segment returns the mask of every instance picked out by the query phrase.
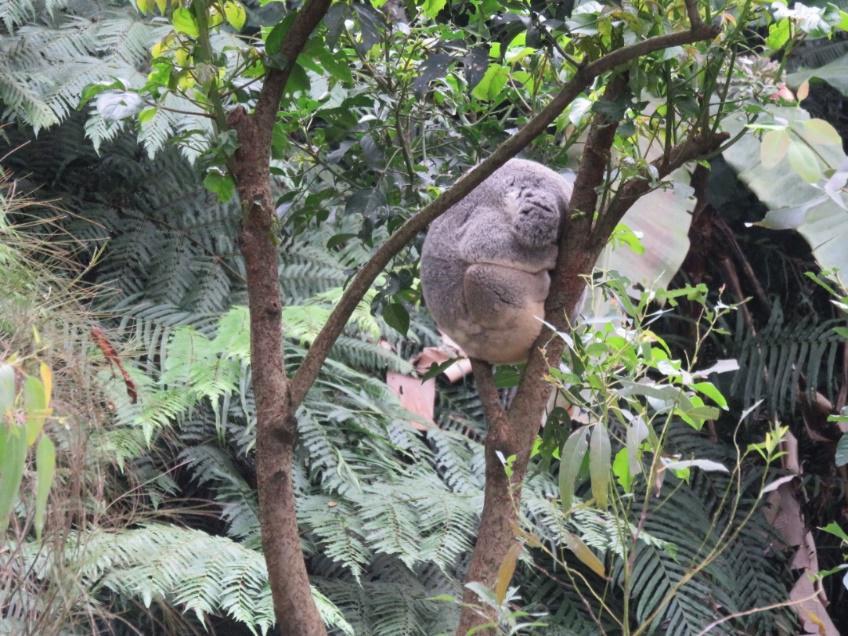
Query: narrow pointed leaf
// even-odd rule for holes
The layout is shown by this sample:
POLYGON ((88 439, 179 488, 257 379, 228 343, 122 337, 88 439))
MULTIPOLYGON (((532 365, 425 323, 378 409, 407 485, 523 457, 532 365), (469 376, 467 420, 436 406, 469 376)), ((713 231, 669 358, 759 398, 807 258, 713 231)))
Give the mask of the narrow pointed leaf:
POLYGON ((585 427, 579 429, 571 434, 563 446, 560 457, 559 482, 560 494, 563 510, 568 512, 572 505, 575 486, 575 481, 587 449, 588 443, 586 437, 587 431, 585 427))
POLYGON ((599 576, 605 576, 605 570, 603 562, 594 554, 578 536, 565 532, 565 541, 566 545, 584 565, 588 567, 599 576))
POLYGON ((592 494, 597 506, 605 509, 607 506, 611 464, 611 445, 607 428, 599 422, 593 427, 590 444, 590 464, 589 462, 592 494))
POLYGON ((48 436, 42 435, 36 449, 36 500, 34 520, 36 535, 40 540, 44 525, 47 501, 55 473, 55 446, 48 436))
POLYGON ((521 550, 521 543, 514 543, 510 548, 499 567, 495 587, 495 597, 498 605, 502 604, 506 596, 509 584, 513 576, 516 567, 517 559, 521 550))

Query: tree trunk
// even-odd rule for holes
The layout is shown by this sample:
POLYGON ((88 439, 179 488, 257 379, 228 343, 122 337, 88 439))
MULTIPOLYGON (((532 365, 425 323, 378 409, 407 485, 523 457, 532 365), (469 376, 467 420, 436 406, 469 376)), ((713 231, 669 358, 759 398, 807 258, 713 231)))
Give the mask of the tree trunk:
MULTIPOLYGON (((547 402, 552 390, 552 386, 543 380, 550 365, 558 365, 565 342, 555 334, 546 345, 542 356, 531 357, 525 370, 527 381, 523 383, 508 412, 504 412, 498 403, 490 366, 473 360, 474 373, 489 425, 485 448, 486 473, 484 503, 478 534, 466 580, 478 582, 491 589, 495 586, 499 569, 512 545, 516 542, 516 531, 522 486, 529 462, 533 442, 539 431, 547 402), (507 458, 514 455, 512 474, 508 478, 500 457, 507 458)), ((579 239, 566 243, 574 247, 563 265, 576 274, 568 277, 563 302, 568 308, 568 315, 572 315, 580 300, 585 286, 585 280, 578 274, 591 270, 600 250, 586 246, 578 247, 579 239)), ((491 623, 496 619, 492 608, 480 608, 476 593, 466 589, 463 599, 464 606, 456 634, 465 636, 469 629, 491 623)), ((495 634, 493 628, 474 634, 495 634)), ((566 322, 564 317, 559 322, 566 322)))
POLYGON ((278 250, 274 224, 274 207, 271 193, 266 149, 258 138, 257 122, 241 110, 231 113, 230 123, 238 131, 240 144, 235 156, 234 171, 243 208, 243 222, 240 238, 240 246, 245 262, 250 322, 252 379, 256 400, 257 435, 256 444, 257 480, 263 550, 268 571, 278 628, 282 634, 302 636, 323 636, 326 631, 313 599, 303 556, 296 517, 296 503, 293 488, 293 463, 297 429, 283 358, 282 325, 282 301, 278 271, 278 250))

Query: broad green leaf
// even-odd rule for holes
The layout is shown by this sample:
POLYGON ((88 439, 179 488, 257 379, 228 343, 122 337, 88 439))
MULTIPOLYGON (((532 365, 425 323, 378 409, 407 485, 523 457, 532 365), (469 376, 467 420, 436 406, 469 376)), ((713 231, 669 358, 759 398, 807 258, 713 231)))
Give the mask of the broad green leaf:
POLYGON ((136 0, 136 5, 141 13, 145 15, 149 15, 153 12, 153 8, 156 6, 154 0, 136 0))
POLYGON ((382 316, 386 323, 402 335, 406 334, 409 328, 410 318, 406 308, 400 303, 394 302, 386 305, 383 309, 382 316))
POLYGON ((521 543, 513 543, 510 547, 499 567, 495 587, 495 598, 498 605, 501 605, 506 597, 507 590, 514 573, 516 567, 517 559, 521 551, 521 543))
POLYGON ((699 382, 692 385, 694 389, 713 400, 721 409, 728 410, 728 405, 726 400, 722 393, 710 382, 705 381, 699 382))
POLYGON ((803 82, 812 78, 817 78, 825 81, 838 90, 844 95, 848 95, 848 53, 822 66, 812 69, 802 69, 794 73, 790 74, 786 77, 787 84, 794 88, 800 86, 803 82))
POLYGON ((293 21, 295 13, 291 13, 279 23, 275 25, 267 35, 265 43, 265 48, 267 55, 272 56, 276 55, 280 52, 283 41, 293 21))
POLYGON ((600 577, 605 577, 605 569, 603 563, 588 547, 579 537, 568 532, 564 532, 564 540, 567 548, 573 552, 578 559, 600 577))
POLYGON ((224 2, 224 10, 226 19, 229 25, 233 27, 237 31, 241 31, 246 21, 247 14, 245 8, 240 2, 228 0, 224 2))
POLYGON ((139 123, 144 124, 150 121, 154 118, 158 111, 157 107, 148 107, 141 110, 138 114, 137 118, 139 123))
POLYGON ((43 428, 48 412, 48 407, 45 392, 45 388, 43 382, 37 378, 30 376, 26 378, 24 385, 24 400, 26 424, 26 437, 27 445, 32 445, 35 441, 43 428))
POLYGON ((435 18, 442 10, 446 4, 446 0, 424 0, 421 5, 422 10, 424 14, 431 18, 435 18))
POLYGON ((837 145, 841 145, 842 141, 840 136, 836 129, 828 122, 822 119, 811 119, 803 122, 803 135, 811 144, 837 145))
POLYGON ((762 143, 760 147, 760 159, 763 165, 768 168, 772 168, 778 165, 785 157, 790 144, 790 134, 788 130, 784 129, 767 131, 763 136, 762 143))
POLYGON ((155 3, 161 15, 165 15, 168 3, 168 0, 155 0, 155 3))
POLYGON ((844 433, 839 440, 836 447, 835 462, 836 466, 843 466, 848 464, 848 433, 844 433))
POLYGON ((507 83, 509 78, 509 73, 507 68, 498 64, 490 64, 479 83, 472 89, 472 96, 482 101, 494 101, 499 97, 507 83))
POLYGON ((769 25, 768 34, 766 41, 767 46, 774 51, 781 49, 789 40, 791 31, 789 18, 785 18, 769 25))
POLYGON ((19 488, 21 483, 26 461, 27 449, 26 434, 22 427, 14 424, 8 425, 2 424, 2 434, 4 438, 3 447, 3 455, 0 459, 0 470, 2 470, 2 478, 0 478, 0 535, 4 534, 8 526, 9 516, 12 512, 19 488))
POLYGON ((230 175, 221 173, 217 171, 210 170, 205 177, 203 183, 207 190, 216 194, 220 202, 223 203, 230 201, 235 191, 235 183, 233 179, 230 175))
MULTIPOLYGON (((809 243, 816 259, 824 269, 837 269, 844 281, 848 272, 848 250, 844 249, 848 241, 848 215, 842 207, 819 189, 801 179, 794 171, 783 169, 768 169, 759 162, 759 143, 753 135, 746 135, 724 152, 724 157, 738 173, 739 177, 770 210, 763 224, 768 226, 771 220, 781 221, 778 216, 789 217, 787 226, 795 228, 809 243)), ((816 149, 830 166, 838 167, 846 164, 848 159, 840 146, 823 144, 816 149)), ((810 118, 807 112, 799 108, 768 107, 769 113, 794 125, 810 118)), ((733 135, 740 131, 745 122, 741 117, 733 117, 725 121, 725 130, 733 135)), ((845 198, 838 191, 835 196, 845 198)))
POLYGON ((36 496, 34 520, 36 535, 40 540, 44 524, 46 508, 49 493, 52 485, 55 472, 55 446, 47 435, 42 435, 36 450, 36 496))
POLYGON ((14 369, 11 365, 3 364, 0 367, 0 425, 4 423, 3 416, 14 407, 15 395, 15 374, 14 369))
POLYGON ((101 93, 112 90, 121 90, 125 89, 125 85, 119 79, 111 82, 101 82, 93 84, 90 84, 83 89, 78 107, 81 109, 93 98, 101 93))
POLYGON ((818 159, 810 148, 803 143, 797 140, 792 140, 789 146, 788 153, 788 160, 791 167, 802 179, 808 183, 816 183, 822 179, 824 175, 818 159))
MULTIPOLYGON (((760 150, 759 143, 753 135, 746 135, 724 152, 724 157, 736 171, 739 177, 770 210, 763 223, 767 226, 795 227, 811 246, 816 259, 823 268, 840 270, 843 281, 848 268, 848 216, 842 207, 817 188, 807 183, 791 170, 781 169, 768 169, 759 162, 760 150)), ((784 108, 772 106, 767 109, 772 116, 781 118, 796 126, 811 117, 802 108, 784 108)), ((848 159, 840 146, 824 145, 816 149, 830 166, 842 166, 848 159)), ((732 135, 738 133, 747 122, 741 117, 732 117, 725 120, 725 130, 732 135)))
MULTIPOLYGON (((656 189, 637 200, 629 209, 621 222, 641 244, 634 249, 623 239, 608 245, 597 261, 597 268, 625 272, 632 284, 654 289, 665 288, 678 271, 689 250, 690 243, 688 234, 692 219, 691 212, 694 207, 693 189, 685 183, 673 180, 672 187, 656 189), (663 214, 657 214, 657 210, 662 210, 663 214)), ((682 170, 672 176, 688 178, 682 170)), ((619 231, 617 238, 626 239, 626 235, 619 231)))
POLYGON ((570 435, 564 444, 560 454, 559 485, 561 501, 563 510, 567 512, 572 508, 575 485, 575 481, 588 447, 586 427, 581 427, 570 435))
POLYGON ((597 507, 605 509, 607 506, 611 464, 611 445, 607 428, 599 422, 593 425, 590 442, 590 463, 589 463, 592 494, 597 507))
POLYGON ((629 493, 631 490, 633 479, 630 471, 628 449, 622 447, 615 455, 612 465, 612 471, 614 476, 625 492, 629 493))
POLYGON ((195 17, 189 8, 180 7, 175 9, 172 14, 172 23, 176 31, 192 38, 197 38, 199 34, 199 28, 195 17))

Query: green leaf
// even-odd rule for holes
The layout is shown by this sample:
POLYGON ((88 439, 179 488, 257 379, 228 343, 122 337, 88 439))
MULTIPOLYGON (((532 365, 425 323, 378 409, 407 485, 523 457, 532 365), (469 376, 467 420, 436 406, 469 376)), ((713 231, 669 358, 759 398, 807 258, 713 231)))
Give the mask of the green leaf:
POLYGON ((446 4, 446 0, 424 0, 421 6, 423 13, 430 18, 435 18, 442 10, 446 4))
POLYGON ((126 88, 124 84, 119 79, 111 82, 101 82, 87 85, 82 92, 78 108, 82 108, 94 97, 103 92, 111 90, 122 90, 126 88))
POLYGON ((507 68, 498 64, 491 64, 487 69, 480 82, 476 85, 472 91, 472 96, 482 101, 495 101, 500 95, 507 83, 509 76, 507 68))
POLYGON ((567 512, 572 508, 575 482, 588 446, 586 436, 588 431, 585 427, 581 427, 570 435, 563 446, 560 456, 559 479, 559 485, 562 508, 567 512))
POLYGON ((153 12, 153 8, 156 6, 154 0, 136 0, 136 5, 141 13, 144 15, 147 15, 153 12))
POLYGON ((633 480, 630 471, 628 448, 621 448, 615 455, 612 465, 612 471, 614 476, 625 492, 630 493, 633 480))
POLYGON ((217 195, 219 202, 224 203, 230 201, 235 191, 235 183, 233 179, 230 175, 221 173, 217 171, 210 170, 204 179, 203 183, 206 188, 217 195))
POLYGON ((244 7, 240 2, 228 0, 224 2, 224 11, 227 22, 231 26, 237 31, 241 30, 245 24, 247 15, 244 7))
POLYGON ((832 125, 823 119, 810 119, 802 123, 804 137, 810 142, 814 144, 835 145, 841 145, 842 141, 840 135, 832 125))
POLYGON ((820 529, 832 535, 837 537, 844 542, 848 543, 848 535, 841 527, 838 523, 834 521, 823 527, 820 529))
POLYGON ((279 23, 274 26, 268 34, 266 38, 265 45, 266 55, 271 56, 277 55, 280 52, 282 44, 289 29, 293 21, 295 13, 291 13, 279 23))
POLYGON ((25 431, 19 426, 14 424, 8 425, 3 424, 0 428, 0 434, 4 439, 0 445, 3 449, 3 454, 0 458, 0 467, 2 467, 2 479, 0 479, 0 535, 4 534, 8 526, 9 518, 13 508, 22 479, 26 461, 27 447, 25 431))
POLYGON ((36 450, 36 496, 34 520, 36 535, 40 540, 44 524, 46 508, 49 493, 52 485, 55 472, 55 446, 47 435, 42 435, 36 450))
POLYGON ((409 328, 410 320, 409 314, 403 305, 397 302, 393 302, 386 305, 383 309, 382 316, 386 323, 397 331, 402 335, 406 335, 409 328))
POLYGON ((788 157, 789 163, 793 170, 805 181, 809 183, 816 183, 823 178, 823 173, 818 160, 813 152, 802 142, 793 140, 790 144, 788 151, 788 157))
POLYGON ((157 107, 147 107, 140 111, 137 117, 140 124, 143 124, 153 119, 158 111, 157 107))
POLYGON ((597 507, 605 509, 607 505, 611 463, 611 444, 607 428, 599 422, 593 426, 590 443, 590 474, 592 494, 597 507))
POLYGON ((726 399, 720 391, 709 381, 695 383, 693 386, 694 389, 713 400, 721 409, 728 410, 728 405, 726 399))
POLYGON ((788 42, 791 33, 790 22, 787 17, 775 23, 772 23, 769 27, 766 43, 771 50, 776 51, 780 49, 788 42))
POLYGON ((836 447, 835 462, 835 466, 843 466, 848 464, 848 433, 844 433, 839 440, 836 447))
POLYGON ((14 407, 15 395, 15 374, 14 369, 11 365, 3 364, 0 367, 0 426, 4 421, 3 416, 14 407))
POLYGON ((175 31, 196 39, 199 35, 199 28, 195 17, 189 8, 179 7, 174 10, 172 14, 172 21, 175 31))
POLYGON ((787 129, 781 129, 779 130, 771 130, 764 134, 760 148, 760 159, 763 165, 768 168, 772 168, 778 165, 785 156, 790 144, 790 135, 787 129))

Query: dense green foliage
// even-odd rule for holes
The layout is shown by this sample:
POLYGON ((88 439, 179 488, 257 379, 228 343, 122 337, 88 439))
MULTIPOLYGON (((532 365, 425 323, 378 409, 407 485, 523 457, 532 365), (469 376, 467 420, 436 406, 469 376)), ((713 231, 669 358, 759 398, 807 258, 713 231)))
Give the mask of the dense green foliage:
MULTIPOLYGON (((222 2, 207 43, 196 12, 213 4, 1 1, 0 102, 11 148, 28 141, 3 161, 42 200, 57 198, 64 210, 56 224, 27 227, 20 242, 1 237, 0 265, 10 290, 1 300, 0 351, 49 361, 59 410, 45 429, 57 445, 59 465, 43 542, 24 525, 9 535, 0 566, 15 582, 0 593, 3 620, 17 633, 118 633, 267 632, 274 619, 259 539, 254 467, 255 407, 251 387, 243 266, 236 242, 240 214, 226 169, 234 141, 208 99, 212 91, 226 109, 255 99, 255 83, 285 34, 287 4, 222 2), (119 353, 116 359, 88 331, 96 323, 119 353), (74 247, 59 258, 41 247, 61 242, 74 247), (24 258, 47 265, 42 269, 14 266, 24 258)), ((626 310, 615 313, 620 332, 588 326, 575 334, 567 368, 592 365, 592 372, 551 376, 610 443, 604 465, 604 441, 557 408, 545 428, 521 504, 525 548, 510 589, 492 596, 506 629, 525 623, 524 633, 571 634, 621 633, 621 620, 654 633, 696 634, 719 617, 786 602, 798 574, 762 510, 763 485, 784 474, 774 453, 745 449, 786 426, 803 441, 809 527, 845 523, 846 480, 833 463, 837 435, 809 415, 817 392, 836 410, 846 406, 845 316, 826 290, 802 274, 840 265, 808 249, 797 235, 744 226, 764 214, 722 159, 715 159, 706 198, 725 235, 695 244, 675 283, 707 283, 659 308, 646 293, 631 312, 622 286, 604 287, 626 310), (720 302, 741 301, 723 258, 745 274, 738 290, 756 300, 731 313, 720 302), (625 412, 655 430, 658 441, 631 438, 625 412), (695 379, 690 375, 731 357, 741 369, 695 379), (661 458, 702 462, 664 470, 654 483, 661 458), (570 449, 574 471, 563 480, 560 459, 570 449), (657 408, 673 389, 676 409, 657 408), (569 436, 587 441, 579 456, 569 436), (644 453, 644 471, 628 462, 644 453), (713 461, 731 472, 704 471, 713 461)), ((682 2, 526 3, 474 1, 450 3, 338 3, 298 62, 275 129, 272 167, 277 195, 287 363, 294 369, 349 278, 391 230, 541 108, 573 71, 565 56, 590 56, 686 23, 682 2)), ((412 374, 411 356, 439 338, 419 300, 416 244, 394 262, 359 308, 299 411, 298 518, 318 609, 334 634, 437 634, 452 630, 482 501, 484 418, 470 379, 453 386, 439 379, 435 424, 420 434, 383 380, 388 370, 412 374)), ((787 147, 816 150, 762 107, 785 71, 746 60, 760 46, 796 71, 829 63, 824 79, 844 91, 846 40, 821 40, 845 30, 848 14, 824 2, 819 22, 783 15, 761 2, 712 2, 712 15, 726 22, 726 55, 706 58, 694 47, 649 57, 631 69, 633 98, 620 105, 600 101, 601 82, 575 102, 535 144, 529 154, 558 168, 571 167, 592 113, 605 109, 627 114, 615 147, 625 176, 645 167, 650 147, 685 137, 687 124, 709 110, 715 83, 724 108, 738 110, 788 137, 787 147)), ((733 617, 710 633, 796 633, 798 616, 786 607, 733 617)), ((1 223, 54 218, 52 207, 18 209, 4 194, 1 223)), ((842 564, 837 534, 817 533, 823 570, 842 564)), ((835 620, 846 626, 840 576, 825 578, 835 620)), ((785 169, 796 178, 827 182, 837 169, 822 159, 816 175, 785 169)), ((813 81, 809 110, 847 131, 814 102, 821 90, 813 81)), ((34 463, 24 473, 23 489, 35 493, 34 463)), ((514 368, 497 376, 506 390, 514 383, 514 368)), ((33 509, 19 505, 17 519, 31 520, 33 509)))

